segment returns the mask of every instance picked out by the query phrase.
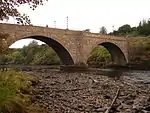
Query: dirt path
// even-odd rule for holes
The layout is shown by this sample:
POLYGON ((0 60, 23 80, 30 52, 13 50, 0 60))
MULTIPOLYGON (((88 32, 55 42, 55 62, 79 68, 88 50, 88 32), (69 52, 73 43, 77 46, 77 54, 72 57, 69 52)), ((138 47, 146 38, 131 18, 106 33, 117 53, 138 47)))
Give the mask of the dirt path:
POLYGON ((110 106, 112 101, 116 94, 118 88, 120 88, 120 93, 111 111, 113 113, 150 113, 150 84, 148 83, 137 84, 128 82, 127 78, 125 76, 126 81, 122 80, 123 79, 110 78, 106 76, 99 75, 92 73, 74 73, 52 72, 42 72, 38 71, 40 72, 29 72, 39 77, 40 78, 39 83, 35 88, 36 92, 37 91, 35 104, 37 104, 46 109, 47 113, 104 113, 109 106, 110 106))

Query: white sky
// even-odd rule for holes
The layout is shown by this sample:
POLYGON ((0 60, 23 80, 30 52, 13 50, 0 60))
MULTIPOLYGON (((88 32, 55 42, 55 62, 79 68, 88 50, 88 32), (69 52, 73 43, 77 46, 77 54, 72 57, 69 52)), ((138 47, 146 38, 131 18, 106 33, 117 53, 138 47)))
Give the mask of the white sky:
MULTIPOLYGON (((90 29, 92 33, 93 32, 99 32, 99 28, 102 26, 106 27, 108 32, 111 32, 113 29, 112 25, 116 29, 121 26, 125 24, 129 24, 132 26, 137 26, 140 21, 144 19, 149 19, 150 17, 150 0, 50 0, 47 2, 45 2, 43 6, 39 6, 35 11, 33 11, 26 6, 23 6, 19 8, 20 12, 25 13, 29 15, 32 23, 33 25, 44 26, 48 25, 50 27, 54 27, 54 21, 56 21, 56 27, 59 28, 66 28, 66 18, 68 15, 69 21, 68 19, 69 25, 69 29, 78 30, 90 29)), ((28 42, 30 41, 28 40, 24 41, 17 41, 14 45, 13 43, 12 47, 21 47, 28 42)), ((16 22, 12 20, 8 22, 14 23, 16 22)))

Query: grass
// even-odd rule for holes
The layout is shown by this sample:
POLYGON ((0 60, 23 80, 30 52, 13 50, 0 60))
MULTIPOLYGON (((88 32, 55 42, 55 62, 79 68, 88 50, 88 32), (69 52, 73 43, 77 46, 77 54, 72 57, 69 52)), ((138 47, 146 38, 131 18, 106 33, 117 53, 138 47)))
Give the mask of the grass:
POLYGON ((0 72, 0 113, 29 113, 29 106, 32 104, 31 99, 30 99, 33 92, 32 91, 32 85, 33 81, 36 81, 37 79, 36 77, 31 75, 25 74, 21 72, 9 71, 5 71, 7 72, 0 72))

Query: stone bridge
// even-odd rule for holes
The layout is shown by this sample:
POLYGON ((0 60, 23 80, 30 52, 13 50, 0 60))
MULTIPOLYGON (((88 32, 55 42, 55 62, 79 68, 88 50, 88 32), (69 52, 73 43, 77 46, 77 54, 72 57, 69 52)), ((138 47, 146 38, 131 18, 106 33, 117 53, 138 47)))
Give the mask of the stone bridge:
POLYGON ((44 27, 25 25, 27 26, 22 25, 8 24, 0 23, 0 32, 8 34, 10 36, 7 38, 7 42, 9 46, 15 42, 22 39, 30 38, 39 40, 47 44, 54 49, 57 54, 61 60, 62 65, 74 65, 79 66, 84 65, 86 66, 87 61, 93 48, 94 48, 98 45, 102 45, 103 46, 110 52, 112 59, 113 62, 118 65, 125 65, 128 61, 128 43, 126 39, 122 37, 116 37, 107 35, 103 35, 98 33, 94 33, 82 31, 77 31, 64 29, 60 29, 44 27))

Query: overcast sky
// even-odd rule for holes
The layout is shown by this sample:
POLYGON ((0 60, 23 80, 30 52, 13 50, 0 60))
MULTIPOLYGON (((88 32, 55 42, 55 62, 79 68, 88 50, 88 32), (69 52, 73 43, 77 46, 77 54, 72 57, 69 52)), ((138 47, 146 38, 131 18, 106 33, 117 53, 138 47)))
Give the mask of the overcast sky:
MULTIPOLYGON (((59 28, 66 28, 66 17, 68 16, 69 29, 78 30, 90 29, 92 33, 93 32, 99 32, 99 28, 102 26, 106 27, 108 32, 111 32, 113 29, 112 25, 116 29, 121 26, 125 24, 129 24, 132 26, 137 26, 139 22, 140 21, 144 19, 149 19, 150 17, 150 0, 50 0, 47 2, 45 2, 43 6, 39 6, 35 11, 33 11, 26 6, 22 6, 19 8, 20 12, 25 13, 29 15, 32 23, 33 25, 44 26, 48 25, 50 27, 54 27, 54 21, 56 21, 56 27, 59 28)), ((14 47, 18 46, 19 47, 26 43, 27 45, 28 40, 24 41, 18 41, 12 46, 14 47)), ((17 23, 16 22, 12 20, 8 22, 15 23, 17 23)))

